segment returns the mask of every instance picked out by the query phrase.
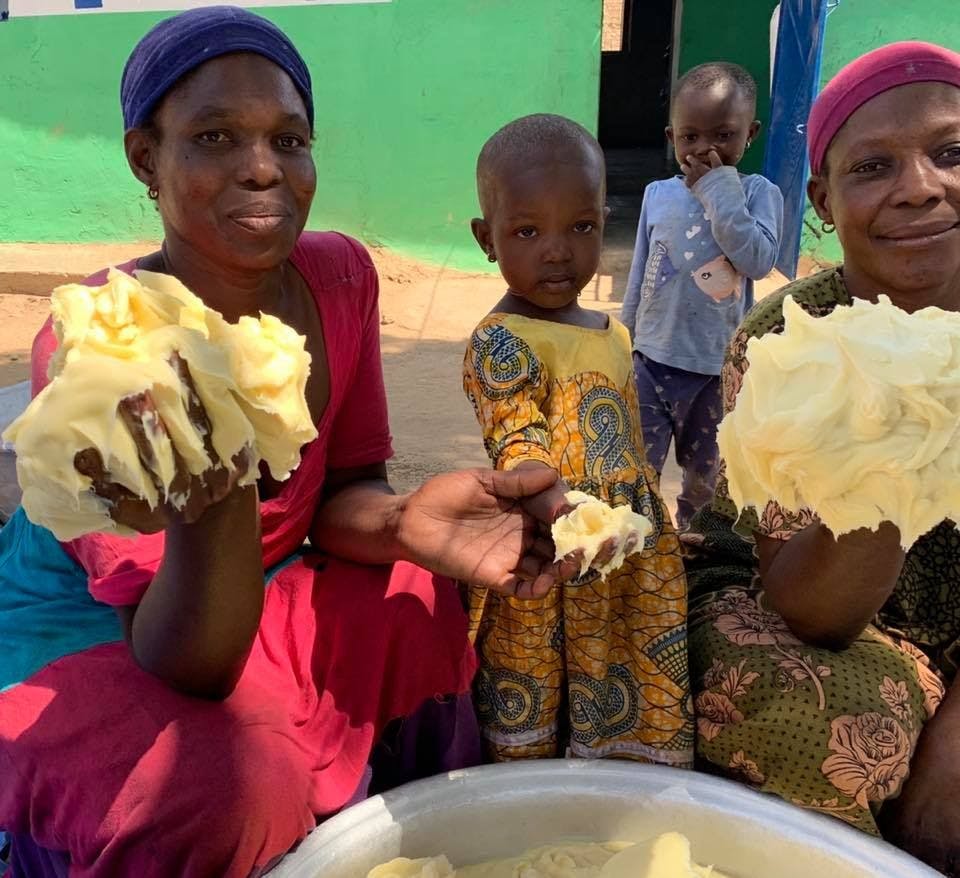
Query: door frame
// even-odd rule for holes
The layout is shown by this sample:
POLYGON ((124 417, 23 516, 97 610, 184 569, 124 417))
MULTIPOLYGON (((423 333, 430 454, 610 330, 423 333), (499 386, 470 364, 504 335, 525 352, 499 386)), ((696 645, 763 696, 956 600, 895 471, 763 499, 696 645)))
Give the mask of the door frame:
MULTIPOLYGON (((672 37, 671 44, 671 73, 669 87, 669 93, 667 97, 667 114, 669 122, 672 97, 679 76, 680 56, 680 44, 682 32, 683 10, 684 0, 674 0, 672 37)), ((672 167, 673 153, 673 146, 667 141, 665 145, 665 160, 667 169, 672 167)))

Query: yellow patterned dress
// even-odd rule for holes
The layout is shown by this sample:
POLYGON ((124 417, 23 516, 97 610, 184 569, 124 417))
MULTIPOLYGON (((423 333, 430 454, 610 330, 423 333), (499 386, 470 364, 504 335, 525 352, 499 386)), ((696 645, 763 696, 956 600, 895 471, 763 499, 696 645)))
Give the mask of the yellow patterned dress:
POLYGON ((607 329, 587 329, 509 314, 492 314, 472 334, 464 360, 464 387, 480 423, 487 452, 496 468, 508 470, 527 460, 541 461, 555 468, 568 485, 615 505, 626 504, 650 519, 655 527, 642 549, 602 581, 592 570, 573 583, 555 589, 543 600, 525 601, 475 588, 470 594, 470 616, 480 658, 475 697, 489 753, 496 760, 555 756, 618 757, 682 766, 693 764, 693 723, 688 679, 686 583, 678 539, 658 492, 656 474, 645 462, 628 332, 612 318, 607 329))

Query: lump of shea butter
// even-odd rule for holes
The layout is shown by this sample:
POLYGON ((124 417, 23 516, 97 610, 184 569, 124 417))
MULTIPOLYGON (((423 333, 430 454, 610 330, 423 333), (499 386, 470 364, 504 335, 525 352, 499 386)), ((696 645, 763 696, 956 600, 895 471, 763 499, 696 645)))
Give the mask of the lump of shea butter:
MULTIPOLYGON (((76 471, 73 460, 78 451, 94 447, 100 454, 111 479, 154 505, 165 498, 176 472, 174 447, 190 473, 200 474, 211 466, 205 438, 227 467, 242 449, 250 448, 256 461, 265 460, 275 478, 284 479, 298 463, 301 447, 316 436, 304 395, 310 362, 303 338, 269 314, 230 324, 172 277, 140 271, 133 277, 113 269, 102 287, 67 285, 52 292, 51 310, 58 347, 50 365, 50 383, 3 435, 14 444, 24 509, 32 521, 49 529, 62 541, 93 531, 124 531, 111 520, 107 503, 92 493, 90 479, 76 471), (149 391, 167 433, 146 428, 151 473, 144 467, 134 441, 116 411, 122 399, 149 391), (203 437, 187 415, 189 392, 170 360, 176 352, 186 363, 210 423, 210 437, 203 437)), ((257 466, 251 466, 241 483, 252 484, 258 476, 257 466)), ((175 504, 186 499, 170 497, 175 504)))
POLYGON ((579 548, 584 551, 580 572, 581 576, 590 568, 603 543, 610 538, 617 538, 619 547, 614 556, 607 563, 595 568, 603 576, 623 565, 627 551, 627 541, 632 538, 636 546, 641 547, 646 536, 652 532, 652 525, 646 517, 636 513, 627 505, 613 507, 583 492, 571 491, 566 494, 566 500, 576 508, 559 518, 551 526, 557 561, 579 548))
POLYGON ((414 859, 404 858, 397 858, 372 870, 368 873, 367 878, 453 878, 456 874, 446 856, 435 857, 414 859))
POLYGON ((678 832, 668 832, 649 842, 635 845, 623 842, 555 844, 537 848, 518 856, 453 869, 445 856, 414 860, 399 858, 372 870, 366 878, 725 878, 721 873, 693 862, 689 840, 678 832))
POLYGON ((492 860, 453 869, 445 856, 415 860, 398 858, 369 872, 366 878, 600 878, 602 865, 625 845, 621 844, 573 843, 541 846, 509 858, 492 860))
POLYGON ((725 878, 722 874, 716 871, 710 866, 701 866, 693 861, 689 839, 679 832, 668 832, 662 834, 650 842, 632 845, 608 860, 600 871, 599 878, 725 878))
POLYGON ((960 314, 929 307, 910 314, 895 307, 885 295, 876 304, 860 299, 823 317, 812 317, 788 296, 784 302, 785 332, 751 339, 746 352, 749 365, 734 408, 719 425, 718 442, 734 503, 741 509, 751 506, 761 511, 771 499, 792 512, 809 507, 836 536, 861 528, 875 529, 886 519, 898 526, 904 548, 945 519, 960 519, 960 314))
POLYGON ((317 435, 311 420, 305 394, 311 359, 304 347, 305 339, 276 317, 264 313, 258 318, 243 315, 236 324, 230 324, 217 312, 207 308, 174 277, 141 271, 136 274, 151 289, 177 298, 186 295, 203 308, 207 335, 211 343, 226 353, 228 370, 236 385, 235 400, 253 428, 257 458, 265 461, 274 477, 282 481, 299 464, 301 447, 317 435))

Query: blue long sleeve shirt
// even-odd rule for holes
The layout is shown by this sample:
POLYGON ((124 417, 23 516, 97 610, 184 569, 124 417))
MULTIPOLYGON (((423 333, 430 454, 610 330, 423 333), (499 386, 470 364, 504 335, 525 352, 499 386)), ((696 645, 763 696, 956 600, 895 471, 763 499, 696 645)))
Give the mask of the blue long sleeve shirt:
POLYGON ((620 318, 630 331, 635 350, 660 363, 700 374, 719 374, 728 343, 753 302, 753 281, 764 278, 774 267, 779 251, 783 214, 783 197, 778 187, 760 175, 741 175, 736 168, 726 166, 709 171, 690 189, 680 176, 652 183, 645 191, 634 253, 620 318))

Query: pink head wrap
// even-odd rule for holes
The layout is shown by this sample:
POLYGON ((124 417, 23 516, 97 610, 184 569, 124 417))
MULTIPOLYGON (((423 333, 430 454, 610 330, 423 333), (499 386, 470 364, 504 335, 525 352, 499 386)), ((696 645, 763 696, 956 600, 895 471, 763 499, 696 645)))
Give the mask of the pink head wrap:
POLYGON ((840 129, 855 111, 877 95, 901 85, 920 82, 944 82, 960 87, 960 54, 934 44, 910 41, 890 44, 869 52, 849 64, 833 77, 814 102, 808 119, 807 134, 811 169, 814 174, 819 174, 829 145, 840 129))

